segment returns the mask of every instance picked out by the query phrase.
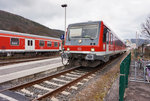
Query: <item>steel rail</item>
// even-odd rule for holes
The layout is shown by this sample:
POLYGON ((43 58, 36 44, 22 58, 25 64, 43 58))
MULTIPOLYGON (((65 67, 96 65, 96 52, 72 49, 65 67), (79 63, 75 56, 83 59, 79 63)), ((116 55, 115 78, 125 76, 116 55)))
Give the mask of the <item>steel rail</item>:
POLYGON ((80 67, 76 67, 66 70, 62 71, 58 73, 53 74, 49 76, 38 79, 34 80, 33 81, 22 84, 18 85, 14 87, 11 87, 6 89, 0 90, 0 93, 8 90, 12 90, 21 89, 29 86, 33 86, 32 85, 40 83, 46 80, 49 80, 55 77, 57 77, 64 74, 72 71, 77 69, 78 68, 80 67))
POLYGON ((43 98, 50 97, 54 96, 62 91, 68 87, 72 86, 73 85, 87 77, 93 74, 99 70, 104 69, 101 67, 105 67, 107 65, 105 64, 95 69, 90 72, 87 73, 72 81, 58 88, 53 91, 47 93, 38 98, 31 100, 33 101, 42 100, 43 98))

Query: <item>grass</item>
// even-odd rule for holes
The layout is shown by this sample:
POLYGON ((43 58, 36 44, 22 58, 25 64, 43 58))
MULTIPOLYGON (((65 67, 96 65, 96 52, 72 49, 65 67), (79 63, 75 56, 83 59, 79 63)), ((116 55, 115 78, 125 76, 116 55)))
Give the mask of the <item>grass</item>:
POLYGON ((103 101, 104 98, 108 92, 112 85, 114 81, 115 81, 119 74, 120 70, 120 65, 121 59, 118 63, 107 72, 105 73, 101 76, 94 82, 93 82, 89 85, 87 85, 89 86, 85 88, 87 89, 83 89, 80 93, 75 96, 77 97, 73 97, 75 98, 71 100, 76 101, 103 101))

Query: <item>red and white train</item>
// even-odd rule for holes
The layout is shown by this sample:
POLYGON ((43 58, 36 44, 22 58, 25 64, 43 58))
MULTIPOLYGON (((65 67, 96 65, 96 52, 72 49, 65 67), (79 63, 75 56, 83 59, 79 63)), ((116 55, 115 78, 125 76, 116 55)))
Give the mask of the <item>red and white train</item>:
POLYGON ((62 41, 60 39, 56 38, 49 37, 36 35, 23 33, 8 31, 0 30, 0 54, 7 54, 24 53, 30 53, 47 52, 56 52, 61 50, 61 45, 62 41))
POLYGON ((61 55, 65 58, 68 58, 70 64, 78 64, 82 66, 88 66, 93 67, 103 62, 107 62, 111 57, 122 53, 126 51, 126 45, 117 37, 115 33, 113 33, 111 29, 106 26, 103 22, 104 21, 93 21, 95 22, 90 22, 71 24, 69 25, 65 37, 64 53, 61 55))

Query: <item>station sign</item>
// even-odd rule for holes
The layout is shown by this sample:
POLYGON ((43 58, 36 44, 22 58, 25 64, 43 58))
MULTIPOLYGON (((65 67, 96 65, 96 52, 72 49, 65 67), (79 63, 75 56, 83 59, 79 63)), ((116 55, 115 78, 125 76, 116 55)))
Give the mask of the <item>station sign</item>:
POLYGON ((64 40, 64 35, 63 33, 60 37, 61 40, 64 40))

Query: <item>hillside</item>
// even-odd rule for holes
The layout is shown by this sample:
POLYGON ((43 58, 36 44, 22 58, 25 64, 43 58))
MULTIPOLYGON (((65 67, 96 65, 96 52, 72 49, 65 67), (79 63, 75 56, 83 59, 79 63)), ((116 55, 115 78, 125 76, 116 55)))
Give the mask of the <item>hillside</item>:
MULTIPOLYGON (((144 39, 138 39, 138 46, 141 46, 143 44, 150 44, 150 40, 144 39)), ((133 43, 136 43, 136 39, 131 39, 132 44, 133 43)))
POLYGON ((60 38, 60 35, 64 33, 63 31, 54 29, 51 29, 40 24, 25 18, 18 15, 17 15, 7 12, 0 10, 0 30, 5 30, 19 32, 33 34, 37 35, 48 36, 53 37, 60 38))

